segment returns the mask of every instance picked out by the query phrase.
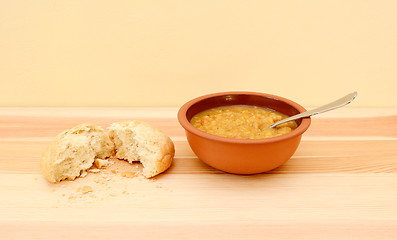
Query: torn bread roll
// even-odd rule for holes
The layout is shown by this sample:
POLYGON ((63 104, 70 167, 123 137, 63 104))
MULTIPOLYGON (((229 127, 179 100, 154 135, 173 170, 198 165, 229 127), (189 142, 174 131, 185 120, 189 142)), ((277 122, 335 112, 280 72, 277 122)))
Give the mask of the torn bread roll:
POLYGON ((41 170, 44 176, 51 182, 58 182, 62 180, 73 180, 78 177, 93 165, 95 159, 99 158, 102 159, 112 156, 114 153, 114 144, 110 139, 107 133, 102 130, 104 129, 92 124, 82 124, 65 131, 56 136, 54 140, 47 148, 43 154, 41 161, 41 170))
POLYGON ((120 122, 111 124, 108 134, 109 134, 111 140, 115 143, 116 157, 117 158, 126 160, 131 163, 135 161, 141 162, 143 166, 143 175, 148 178, 155 176, 163 172, 169 168, 174 158, 175 150, 172 140, 164 133, 150 124, 149 123, 133 120, 134 121, 120 122))

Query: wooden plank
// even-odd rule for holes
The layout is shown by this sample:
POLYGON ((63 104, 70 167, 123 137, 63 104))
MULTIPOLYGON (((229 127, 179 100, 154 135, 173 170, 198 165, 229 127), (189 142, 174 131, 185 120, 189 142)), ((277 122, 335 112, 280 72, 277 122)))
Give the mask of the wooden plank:
MULTIPOLYGON (((72 109, 65 109, 61 115, 51 114, 51 110, 47 110, 45 118, 33 112, 29 111, 25 114, 18 114, 14 111, 7 112, 4 108, 0 110, 0 138, 20 138, 25 137, 30 138, 39 137, 53 137, 63 130, 67 129, 79 124, 88 122, 99 125, 105 128, 114 122, 135 119, 146 121, 153 124, 171 136, 184 136, 184 131, 179 124, 176 118, 176 114, 172 114, 177 111, 171 109, 165 113, 160 111, 158 115, 163 115, 163 117, 155 118, 151 118, 144 115, 143 110, 125 109, 127 117, 120 114, 122 113, 105 115, 106 111, 101 115, 100 112, 94 112, 92 116, 88 116, 79 109, 78 114, 72 109)), ((337 136, 341 137, 346 136, 384 137, 397 138, 397 115, 386 115, 383 113, 377 113, 381 116, 374 115, 369 117, 360 118, 352 117, 352 113, 348 114, 346 113, 337 117, 328 118, 320 117, 313 117, 311 126, 304 136, 337 136)), ((393 110, 389 110, 390 114, 393 114, 393 110)))
POLYGON ((5 239, 88 239, 116 239, 120 240, 127 239, 172 239, 176 240, 195 239, 228 239, 232 240, 249 239, 266 239, 270 238, 283 240, 294 239, 316 240, 321 239, 336 239, 340 240, 349 239, 367 239, 388 240, 397 238, 397 232, 394 230, 397 225, 395 221, 391 220, 366 220, 354 221, 341 219, 333 221, 320 221, 316 222, 308 221, 265 221, 261 222, 255 221, 226 221, 221 223, 213 221, 202 222, 198 223, 186 222, 154 222, 150 224, 138 222, 85 223, 84 225, 79 222, 68 222, 64 223, 54 222, 11 222, 0 223, 0 232, 5 239))
MULTIPOLYGON (((327 173, 360 172, 376 173, 380 172, 393 173, 397 173, 397 140, 367 141, 303 141, 295 154, 287 163, 270 173, 327 173), (382 157, 378 157, 381 151, 382 157)), ((39 173, 39 164, 41 155, 48 143, 47 141, 29 141, 25 142, 21 141, 10 141, 8 142, 2 142, 0 146, 0 172, 35 173, 39 173)), ((217 171, 200 162, 194 154, 186 141, 175 141, 176 150, 175 167, 168 173, 189 173, 193 174, 197 173, 217 171)))
POLYGON ((121 221, 144 222, 159 221, 177 221, 182 220, 199 222, 208 220, 221 221, 242 219, 251 221, 260 220, 323 220, 344 219, 357 220, 396 219, 397 207, 397 179, 394 174, 266 174, 250 176, 240 176, 229 174, 210 174, 167 174, 154 181, 143 179, 124 178, 116 174, 112 176, 110 180, 96 183, 102 176, 97 174, 71 182, 66 182, 59 184, 48 184, 36 174, 1 174, 0 183, 2 194, 0 201, 1 221, 59 221, 63 222, 78 221, 108 222, 121 221), (78 191, 81 186, 91 186, 93 191, 85 194, 78 191), (105 192, 108 187, 112 188, 105 192), (104 215, 103 219, 98 217, 104 215))

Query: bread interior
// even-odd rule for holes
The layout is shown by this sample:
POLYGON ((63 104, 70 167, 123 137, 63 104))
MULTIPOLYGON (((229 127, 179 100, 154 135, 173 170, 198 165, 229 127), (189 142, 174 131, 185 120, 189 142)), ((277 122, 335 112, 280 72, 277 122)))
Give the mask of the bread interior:
POLYGON ((138 161, 142 163, 143 167, 143 173, 145 176, 149 176, 151 171, 155 172, 155 161, 153 161, 156 155, 156 144, 153 142, 141 136, 137 135, 134 131, 129 128, 118 128, 113 131, 110 137, 115 144, 116 152, 116 157, 120 159, 126 160, 130 163, 136 162, 138 161))
POLYGON ((54 168, 53 176, 57 177, 56 181, 60 181, 66 179, 72 180, 81 175, 82 172, 91 167, 93 163, 95 158, 95 154, 94 150, 89 143, 89 137, 82 135, 71 135, 65 139, 66 143, 64 147, 57 153, 58 157, 56 162, 54 164, 54 168))
POLYGON ((74 133, 68 133, 63 136, 64 145, 56 151, 57 159, 54 164, 53 169, 53 176, 56 176, 55 181, 60 181, 66 179, 72 180, 79 176, 93 165, 95 158, 104 158, 109 157, 112 155, 114 148, 113 144, 108 138, 108 141, 104 141, 105 133, 90 130, 74 133))

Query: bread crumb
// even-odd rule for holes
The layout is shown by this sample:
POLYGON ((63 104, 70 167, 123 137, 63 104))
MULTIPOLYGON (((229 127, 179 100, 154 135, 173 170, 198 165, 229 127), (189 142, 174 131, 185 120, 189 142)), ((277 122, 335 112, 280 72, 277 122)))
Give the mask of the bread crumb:
POLYGON ((87 176, 87 172, 86 171, 82 171, 81 175, 79 176, 82 177, 82 178, 86 176, 87 176))
POLYGON ((94 192, 93 191, 92 187, 88 186, 85 186, 77 188, 77 191, 83 193, 81 194, 86 194, 90 192, 94 192))
POLYGON ((133 178, 137 176, 137 174, 133 172, 122 172, 119 174, 123 177, 129 178, 133 178))
POLYGON ((138 174, 137 173, 136 178, 141 181, 146 181, 150 182, 150 179, 145 178, 142 174, 138 174))
POLYGON ((111 163, 111 162, 106 159, 102 159, 98 158, 94 160, 94 163, 95 167, 99 169, 108 167, 111 163))
POLYGON ((54 188, 60 199, 60 203, 55 205, 71 207, 72 206, 90 206, 90 204, 96 204, 103 205, 112 204, 112 202, 116 200, 122 203, 125 201, 140 201, 145 198, 147 193, 163 192, 163 193, 170 190, 161 184, 159 180, 154 178, 148 179, 143 176, 141 164, 139 163, 132 165, 125 161, 114 161, 110 159, 115 164, 104 169, 98 169, 94 166, 87 170, 88 175, 83 179, 78 179, 75 181, 67 181, 61 182, 58 186, 61 188, 54 188))

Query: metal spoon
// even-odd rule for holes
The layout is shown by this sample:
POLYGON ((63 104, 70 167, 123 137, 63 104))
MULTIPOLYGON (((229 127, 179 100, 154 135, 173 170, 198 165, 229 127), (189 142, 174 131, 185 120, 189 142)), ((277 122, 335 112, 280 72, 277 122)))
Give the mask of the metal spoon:
POLYGON ((355 99, 357 95, 357 92, 353 92, 335 101, 320 107, 289 117, 279 121, 269 126, 269 128, 272 128, 280 124, 290 121, 306 117, 311 116, 331 110, 347 105, 355 99))

